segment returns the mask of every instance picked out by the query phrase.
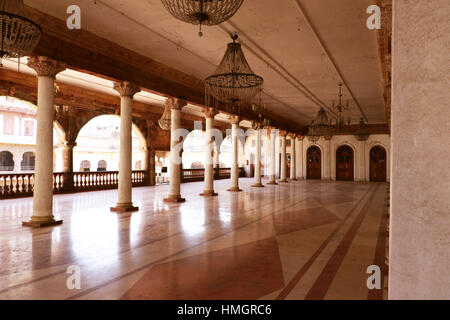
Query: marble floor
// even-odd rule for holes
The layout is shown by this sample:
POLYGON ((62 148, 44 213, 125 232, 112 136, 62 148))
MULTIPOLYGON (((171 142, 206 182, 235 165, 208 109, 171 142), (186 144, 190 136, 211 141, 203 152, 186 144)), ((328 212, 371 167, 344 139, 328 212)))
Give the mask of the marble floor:
POLYGON ((141 211, 123 214, 111 213, 108 208, 116 202, 117 190, 54 196, 54 214, 65 220, 62 226, 31 230, 21 226, 21 221, 29 219, 32 209, 32 198, 0 201, 0 299, 387 299, 384 289, 368 291, 366 282, 369 275, 365 272, 370 265, 384 265, 388 184, 321 181, 298 181, 260 188, 251 188, 252 180, 244 178, 239 181, 244 192, 236 193, 226 192, 229 180, 215 181, 218 197, 200 197, 204 183, 182 184, 182 195, 188 200, 181 204, 167 204, 162 201, 168 192, 168 186, 134 188, 132 198, 141 211), (72 275, 67 272, 70 266, 78 266, 81 278, 81 289, 68 289, 67 282, 72 275))

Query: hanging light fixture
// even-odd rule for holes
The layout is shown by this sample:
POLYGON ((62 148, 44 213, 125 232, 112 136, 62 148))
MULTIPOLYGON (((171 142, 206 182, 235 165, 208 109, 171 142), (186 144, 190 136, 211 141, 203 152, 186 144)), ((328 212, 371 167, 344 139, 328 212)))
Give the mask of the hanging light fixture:
POLYGON ((166 101, 165 106, 165 108, 162 116, 158 121, 158 123, 161 129, 166 131, 171 130, 171 109, 167 99, 166 101))
POLYGON ((242 4, 244 0, 161 0, 163 4, 169 12, 172 15, 179 20, 200 26, 199 36, 203 35, 201 29, 202 25, 206 25, 210 26, 219 24, 231 18, 235 14, 242 4))
POLYGON ((309 140, 315 143, 315 142, 319 140, 321 135, 322 136, 328 134, 329 134, 330 130, 329 120, 325 110, 322 106, 318 113, 315 120, 313 120, 309 128, 307 136, 308 136, 309 140))
POLYGON ((233 42, 229 43, 225 54, 220 64, 213 75, 206 78, 205 83, 205 102, 207 106, 216 106, 221 102, 226 103, 228 110, 236 112, 236 109, 240 111, 240 103, 251 100, 261 91, 261 87, 264 81, 263 78, 255 74, 250 67, 245 57, 240 44, 236 42, 238 35, 232 35, 233 42))
POLYGON ((40 26, 25 17, 25 12, 23 0, 0 0, 0 34, 1 38, 0 43, 0 68, 2 65, 2 59, 7 57, 16 58, 29 55, 31 54, 38 43, 41 36, 41 30, 40 26))
MULTIPOLYGON (((348 109, 349 107, 349 103, 347 100, 346 104, 343 104, 342 101, 342 89, 343 83, 339 83, 339 99, 337 105, 333 99, 332 106, 332 107, 336 109, 338 113, 337 123, 336 124, 338 128, 342 128, 343 127, 345 122, 344 115, 343 116, 344 111, 348 109)), ((351 122, 351 118, 350 120, 346 119, 351 122)))

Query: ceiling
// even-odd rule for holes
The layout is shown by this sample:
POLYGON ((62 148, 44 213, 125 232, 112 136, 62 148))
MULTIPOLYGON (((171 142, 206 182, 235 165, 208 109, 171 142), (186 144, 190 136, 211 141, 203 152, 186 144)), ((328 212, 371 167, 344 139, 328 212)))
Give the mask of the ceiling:
MULTIPOLYGON (((322 105, 327 109, 330 117, 336 114, 331 107, 332 101, 337 98, 339 81, 344 83, 344 99, 350 101, 350 107, 345 116, 357 124, 362 116, 370 123, 386 123, 386 118, 376 32, 366 28, 366 8, 373 3, 369 0, 284 0, 280 1, 266 0, 245 0, 241 8, 231 20, 218 26, 203 28, 204 37, 198 37, 198 27, 177 20, 168 13, 159 0, 91 0, 78 0, 82 15, 81 27, 85 30, 199 79, 203 79, 213 72, 223 56, 231 32, 237 32, 245 54, 254 72, 265 79, 263 101, 273 114, 295 122, 300 126, 309 125, 322 105)), ((25 4, 62 20, 67 19, 66 9, 74 0, 24 0, 25 4)))

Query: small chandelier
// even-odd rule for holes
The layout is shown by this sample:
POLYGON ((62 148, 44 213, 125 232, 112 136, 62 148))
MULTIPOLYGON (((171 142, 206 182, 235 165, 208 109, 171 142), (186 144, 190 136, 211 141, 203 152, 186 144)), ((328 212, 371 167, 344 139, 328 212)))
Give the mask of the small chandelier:
POLYGON ((231 18, 235 14, 242 4, 244 0, 161 0, 163 4, 169 12, 172 15, 179 20, 200 26, 199 36, 203 35, 201 29, 202 25, 206 25, 210 26, 219 24, 231 18))
POLYGON ((314 143, 320 139, 320 136, 325 135, 329 133, 331 126, 330 128, 328 117, 324 108, 322 106, 318 113, 315 120, 313 120, 308 130, 308 134, 307 135, 310 141, 314 142, 314 143))
POLYGON ((205 91, 206 105, 216 105, 221 101, 228 104, 228 109, 236 109, 236 104, 245 101, 251 101, 257 94, 261 92, 261 87, 264 81, 263 78, 255 74, 250 67, 245 57, 240 44, 236 42, 238 35, 232 35, 233 42, 229 43, 225 54, 220 64, 213 75, 206 78, 205 83, 205 91))
POLYGON ((15 58, 19 58, 22 56, 26 56, 31 54, 38 43, 41 36, 41 30, 40 26, 26 18, 23 0, 0 0, 0 33, 1 37, 0 42, 0 68, 2 65, 2 59, 8 57, 15 58))
MULTIPOLYGON (((349 102, 347 101, 345 105, 342 102, 342 87, 343 83, 339 83, 339 101, 337 105, 336 105, 334 99, 331 106, 336 109, 338 113, 337 123, 336 124, 338 128, 342 128, 344 125, 345 120, 344 117, 343 112, 349 108, 349 102)), ((350 117, 348 120, 347 118, 347 122, 349 122, 351 121, 350 117)))
POLYGON ((169 104, 166 100, 165 107, 162 117, 158 120, 158 123, 161 129, 166 131, 171 130, 171 109, 169 104))

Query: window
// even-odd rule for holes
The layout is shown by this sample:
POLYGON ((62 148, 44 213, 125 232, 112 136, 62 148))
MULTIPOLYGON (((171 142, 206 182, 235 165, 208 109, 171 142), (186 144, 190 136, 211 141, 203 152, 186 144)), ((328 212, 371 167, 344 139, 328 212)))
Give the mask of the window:
POLYGON ((30 136, 30 137, 34 136, 34 121, 30 120, 24 120, 24 136, 30 136))
POLYGON ((137 163, 136 161, 135 168, 137 170, 142 170, 142 163, 143 162, 139 161, 137 163))
POLYGON ((5 114, 3 118, 3 134, 8 135, 14 135, 14 116, 12 115, 5 114))
POLYGON ((107 162, 103 160, 102 160, 98 162, 97 169, 98 172, 105 172, 107 169, 107 162))
POLYGON ((85 160, 83 160, 80 165, 80 171, 83 172, 90 172, 90 169, 91 165, 89 161, 85 160))

